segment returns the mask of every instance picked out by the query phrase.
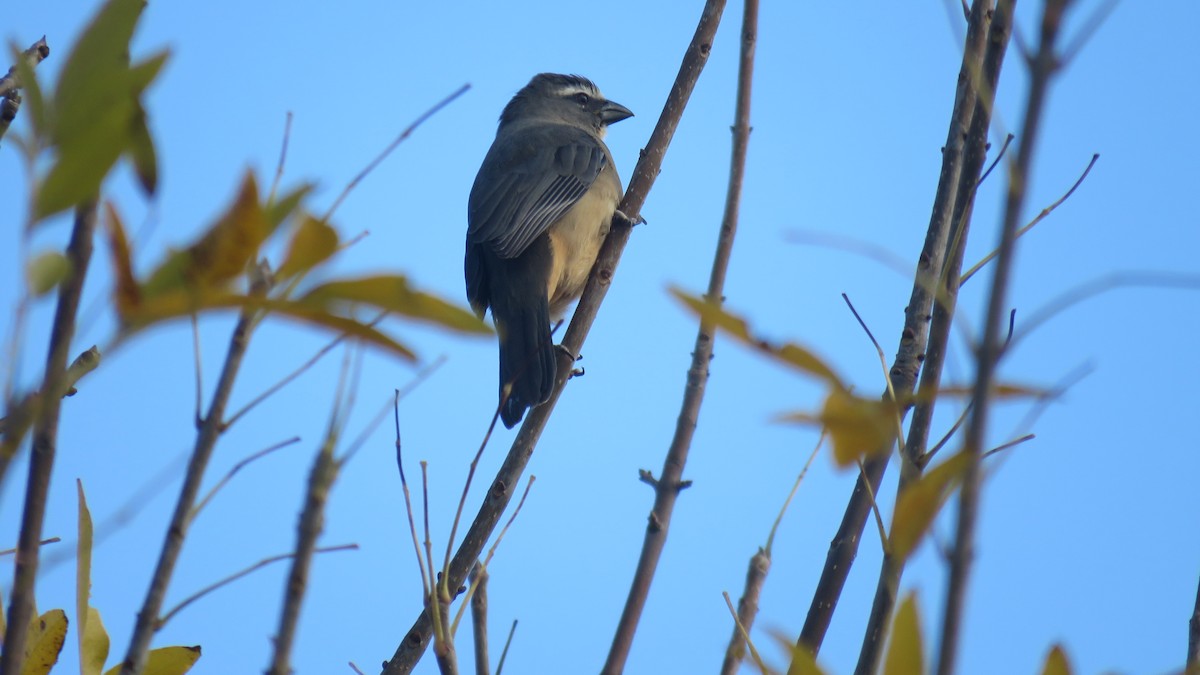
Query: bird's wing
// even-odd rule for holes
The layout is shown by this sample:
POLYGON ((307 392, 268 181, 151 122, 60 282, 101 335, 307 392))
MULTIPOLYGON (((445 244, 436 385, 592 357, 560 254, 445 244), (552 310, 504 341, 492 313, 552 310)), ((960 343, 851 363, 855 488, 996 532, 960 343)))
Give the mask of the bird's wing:
POLYGON ((603 148, 597 140, 582 130, 560 125, 517 132, 497 140, 485 159, 471 191, 468 212, 468 243, 486 246, 500 258, 513 258, 519 255, 540 235, 585 194, 608 161, 603 148))

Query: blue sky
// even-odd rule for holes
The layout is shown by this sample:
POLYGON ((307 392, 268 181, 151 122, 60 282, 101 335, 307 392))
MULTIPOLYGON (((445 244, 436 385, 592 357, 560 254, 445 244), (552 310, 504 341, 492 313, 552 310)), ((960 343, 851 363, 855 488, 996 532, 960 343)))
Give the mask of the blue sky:
MULTIPOLYGON (((146 100, 161 157, 162 194, 147 204, 122 170, 106 186, 137 238, 137 265, 148 270, 168 246, 184 244, 220 211, 248 166, 266 180, 275 170, 286 112, 294 114, 284 185, 315 180, 317 212, 411 120, 465 82, 472 90, 429 121, 358 187, 333 218, 343 235, 371 234, 339 259, 336 273, 404 272, 423 288, 463 302, 462 252, 467 194, 505 101, 537 71, 583 73, 638 116, 613 127, 607 142, 626 181, 661 107, 703 3, 482 3, 240 3, 214 2, 149 4, 134 42, 135 58, 169 46, 173 56, 146 100)), ((1034 673, 1052 643, 1062 640, 1080 672, 1160 673, 1181 666, 1200 565, 1196 510, 1196 290, 1120 288, 1065 310, 1025 339, 1000 367, 1007 380, 1052 386, 1083 365, 1094 370, 1036 420, 1037 440, 996 457, 987 476, 960 673, 1034 673)), ((929 214, 959 65, 962 25, 943 3, 765 3, 762 9, 746 187, 727 300, 765 334, 809 345, 863 392, 883 389, 877 357, 838 294, 847 293, 892 358, 929 214), (849 237, 888 251, 899 270, 852 252, 799 242, 816 233, 849 237)), ((639 467, 659 472, 677 413, 696 324, 664 291, 670 283, 699 291, 706 283, 726 186, 741 6, 730 4, 705 70, 603 307, 583 352, 587 373, 565 392, 529 466, 538 482, 491 566, 491 632, 498 637, 520 619, 506 673, 595 672, 603 662, 639 550, 652 494, 636 477, 639 467)), ((1200 219, 1190 197, 1200 180, 1194 121, 1200 102, 1191 43, 1200 5, 1122 2, 1054 83, 1033 175, 1027 219, 1062 195, 1097 152, 1100 162, 1076 194, 1020 243, 1010 299, 1020 323, 1063 293, 1100 277, 1133 271, 1196 276, 1200 219)), ((734 593, 815 440, 815 431, 772 423, 777 412, 818 407, 820 388, 720 338, 682 495, 627 673, 702 672, 716 669, 731 627, 721 591, 734 593)), ((112 663, 122 654, 154 561, 191 440, 194 380, 189 329, 179 323, 155 330, 111 355, 67 403, 45 534, 72 538, 75 477, 83 479, 96 520, 113 515, 146 484, 158 488, 96 548, 92 596, 113 638, 112 663)), ((361 550, 317 558, 294 661, 298 673, 369 672, 391 654, 421 604, 387 422, 375 431, 335 484, 322 544, 358 543, 361 550)), ((167 604, 265 557, 290 550, 306 473, 334 397, 341 357, 334 354, 230 430, 217 449, 208 485, 248 454, 296 434, 302 442, 245 469, 193 526, 167 604)), ((442 550, 466 470, 495 406, 496 345, 395 321, 388 328, 443 366, 400 407, 410 477, 429 459, 434 550, 442 550)), ((778 534, 754 639, 770 661, 782 659, 768 633, 797 634, 854 478, 822 455, 809 473, 778 534)), ((197 673, 251 672, 265 668, 286 568, 277 565, 207 597, 169 622, 155 644, 202 644, 197 673)), ((820 659, 834 673, 853 669, 878 571, 880 544, 869 528, 820 659)), ((323 346, 328 335, 269 321, 255 337, 232 406, 239 407, 323 346)), ((51 80, 92 9, 91 3, 19 3, 5 12, 4 38, 24 47, 45 34, 54 51, 37 73, 51 80)), ((417 371, 384 354, 367 355, 351 429, 356 434, 417 371)), ((929 645, 939 620, 946 570, 935 546, 926 541, 905 574, 904 587, 918 589, 929 645)), ((104 308, 112 277, 100 248, 75 351, 112 339, 112 318, 104 308)), ((978 335, 989 273, 966 285, 948 378, 959 383, 972 375, 964 334, 978 335)), ((1019 128, 1027 72, 1011 51, 1000 86, 994 143, 1019 128)), ((9 208, 0 253, 0 306, 8 339, 20 265, 15 253, 22 212, 9 208)), ((982 189, 966 258, 975 261, 995 246, 1002 184, 996 175, 982 189)), ((74 606, 70 544, 58 544, 37 589, 41 608, 74 606)), ((19 382, 37 378, 52 305, 44 302, 31 314, 19 382)), ((233 319, 221 315, 202 322, 206 388, 214 382, 233 319)), ((22 461, 0 497, 0 542, 16 540, 22 461)), ((467 509, 472 514, 514 434, 500 431, 485 455, 467 509)), ((28 189, 18 156, 9 142, 0 145, 0 182, 13 197, 28 189)), ((993 418, 991 443, 1011 439, 1028 407, 1005 403, 993 418)), ((33 251, 62 246, 70 225, 58 219, 37 233, 33 251)), ((1017 14, 1028 44, 1040 5, 1030 1, 1017 14)), ((1071 15, 1070 35, 1103 3, 1088 0, 1071 15)), ((948 541, 954 525, 949 513, 936 524, 934 540, 948 541)), ((888 510, 894 498, 894 466, 879 499, 888 510)), ((946 430, 956 411, 948 404, 935 425, 946 430)), ((68 671, 75 665, 73 637, 63 652, 68 671)))

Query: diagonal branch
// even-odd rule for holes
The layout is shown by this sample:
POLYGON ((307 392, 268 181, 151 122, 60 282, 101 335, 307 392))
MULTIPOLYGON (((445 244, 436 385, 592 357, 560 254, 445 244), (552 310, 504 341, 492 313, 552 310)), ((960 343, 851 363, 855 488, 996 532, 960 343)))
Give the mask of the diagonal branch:
MULTIPOLYGON (((204 474, 224 425, 223 419, 232 389, 247 349, 257 312, 249 306, 243 310, 233 331, 223 367, 206 416, 200 427, 180 492, 146 596, 139 612, 121 668, 120 675, 133 675, 142 671, 175 565, 181 553, 204 474)), ((268 273, 260 270, 252 284, 251 293, 260 296, 265 295, 269 287, 268 273)))
MULTIPOLYGON (((640 158, 619 208, 632 222, 636 221, 661 168, 663 159, 691 94, 708 58, 725 0, 708 0, 657 124, 640 158)), ((559 357, 558 378, 550 398, 546 403, 531 410, 516 437, 475 519, 467 531, 450 565, 449 588, 459 587, 474 564, 508 504, 540 436, 565 386, 571 371, 570 356, 563 352, 559 357)), ((610 232, 602 248, 563 341, 566 353, 579 353, 611 283, 621 256, 630 236, 631 224, 615 217, 610 232)), ((422 612, 385 665, 382 672, 392 675, 410 672, 429 643, 432 632, 432 622, 427 611, 422 612)))
MULTIPOLYGON (((919 391, 935 393, 940 383, 955 312, 965 248, 976 194, 987 153, 987 139, 995 93, 1011 33, 1014 0, 1001 0, 993 14, 988 32, 988 44, 982 65, 980 87, 966 142, 951 220, 951 229, 935 289, 939 300, 934 304, 919 391)), ((877 671, 905 563, 885 550, 876 592, 856 670, 857 675, 868 675, 877 671)), ((926 454, 937 396, 922 396, 916 405, 903 450, 897 498, 918 479, 928 458, 926 454)))
MULTIPOLYGON (((960 182, 964 173, 964 156, 967 134, 975 114, 978 98, 985 89, 995 91, 980 80, 993 4, 992 0, 975 0, 971 7, 963 56, 937 188, 925 242, 918 260, 916 275, 896 356, 889 374, 893 391, 903 395, 913 392, 929 340, 929 318, 934 310, 936 281, 944 267, 960 182)), ((860 538, 871 508, 869 495, 877 491, 890 458, 889 451, 867 461, 848 502, 842 521, 832 542, 798 642, 813 655, 819 651, 857 551, 860 538)), ((795 658, 789 671, 795 673, 802 663, 795 658)))
MULTIPOLYGON (((692 352, 692 361, 687 371, 683 398, 674 434, 665 457, 660 478, 653 483, 655 498, 648 520, 642 549, 624 608, 616 629, 612 645, 601 673, 615 675, 623 671, 669 531, 674 505, 683 485, 682 477, 699 417, 708 379, 714 344, 714 326, 701 319, 692 352)), ((718 304, 722 302, 727 271, 737 230, 750 129, 750 110, 758 20, 758 0, 745 0, 739 66, 728 191, 706 296, 709 301, 718 304)))

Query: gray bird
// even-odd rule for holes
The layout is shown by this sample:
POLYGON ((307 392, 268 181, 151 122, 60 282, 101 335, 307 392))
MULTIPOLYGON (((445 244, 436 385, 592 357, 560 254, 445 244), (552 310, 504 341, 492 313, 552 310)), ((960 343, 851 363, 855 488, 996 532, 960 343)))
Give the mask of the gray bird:
POLYGON ((556 361, 549 323, 563 317, 568 306, 580 296, 624 191, 611 155, 603 140, 608 125, 634 115, 628 108, 606 99, 591 81, 578 75, 538 74, 510 100, 502 112, 496 137, 483 162, 469 195, 465 263, 466 290, 469 301, 481 318, 490 306, 499 339, 501 419, 509 429, 522 419, 526 409, 546 402, 555 382, 556 361))

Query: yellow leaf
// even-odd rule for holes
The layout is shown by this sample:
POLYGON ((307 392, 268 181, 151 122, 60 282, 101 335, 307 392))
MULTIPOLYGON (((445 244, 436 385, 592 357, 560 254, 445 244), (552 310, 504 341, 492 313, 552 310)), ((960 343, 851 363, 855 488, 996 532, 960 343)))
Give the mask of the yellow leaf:
POLYGON ((289 216, 295 211, 301 202, 313 190, 313 184, 304 184, 282 197, 272 200, 265 208, 265 215, 272 229, 277 228, 289 216))
POLYGON ((32 620, 26 640, 24 663, 20 675, 47 675, 57 660, 65 640, 68 624, 66 614, 61 609, 51 610, 32 620))
POLYGON ((902 563, 916 547, 930 526, 953 487, 961 480, 970 459, 965 453, 959 453, 928 472, 915 483, 908 485, 898 498, 889 537, 892 555, 902 563))
POLYGON ((27 280, 35 296, 41 296, 53 290, 71 274, 71 263, 64 255, 58 252, 45 252, 34 258, 29 264, 26 270, 27 280))
POLYGON ((858 397, 838 387, 834 387, 826 399, 819 415, 796 412, 779 417, 780 421, 809 424, 825 427, 831 439, 835 462, 840 466, 849 466, 865 456, 889 452, 896 433, 896 406, 888 401, 858 397))
POLYGON ((247 172, 235 199, 226 212, 193 244, 187 250, 174 252, 151 276, 142 289, 143 297, 184 288, 203 290, 223 287, 229 281, 241 275, 249 263, 254 260, 262 243, 271 232, 258 199, 258 187, 252 173, 247 172))
POLYGON ((474 313, 428 294, 413 290, 403 276, 374 276, 360 279, 330 282, 314 288, 300 299, 299 303, 328 311, 342 304, 365 304, 413 318, 421 319, 449 328, 466 332, 486 334, 492 332, 474 313))
MULTIPOLYGON (((148 654, 146 666, 143 671, 143 675, 182 675, 188 672, 201 656, 201 646, 188 647, 180 646, 170 646, 151 650, 148 654)), ((119 672, 119 668, 114 669, 119 672)))
POLYGON ((793 343, 776 345, 752 335, 746 320, 727 311, 719 304, 702 297, 693 296, 677 288, 671 287, 670 292, 701 318, 702 322, 721 329, 746 345, 774 357, 803 372, 816 377, 838 388, 845 389, 836 373, 811 351, 793 343))
POLYGON ((791 638, 777 632, 772 632, 771 635, 777 644, 790 658, 790 664, 787 670, 787 675, 825 675, 825 671, 817 664, 815 657, 809 649, 799 645, 791 638))
POLYGON ((925 672, 920 620, 914 592, 910 592, 902 602, 894 618, 888 650, 883 669, 884 675, 918 675, 925 672))
POLYGON ((86 622, 80 632, 80 669, 81 675, 99 675, 102 671, 110 649, 110 640, 97 609, 93 607, 87 607, 86 622))
POLYGON ((123 321, 140 304, 140 291, 133 274, 130 248, 123 224, 115 207, 111 202, 105 201, 105 224, 108 237, 110 256, 115 274, 114 301, 118 314, 123 321))
POLYGON ((331 257, 337 250, 339 239, 336 230, 326 223, 311 216, 305 216, 293 235, 283 262, 278 269, 277 276, 282 279, 307 271, 331 257))
POLYGON ((1073 672, 1066 655, 1061 645, 1055 644, 1048 654, 1042 670, 1042 675, 1069 675, 1073 672))

